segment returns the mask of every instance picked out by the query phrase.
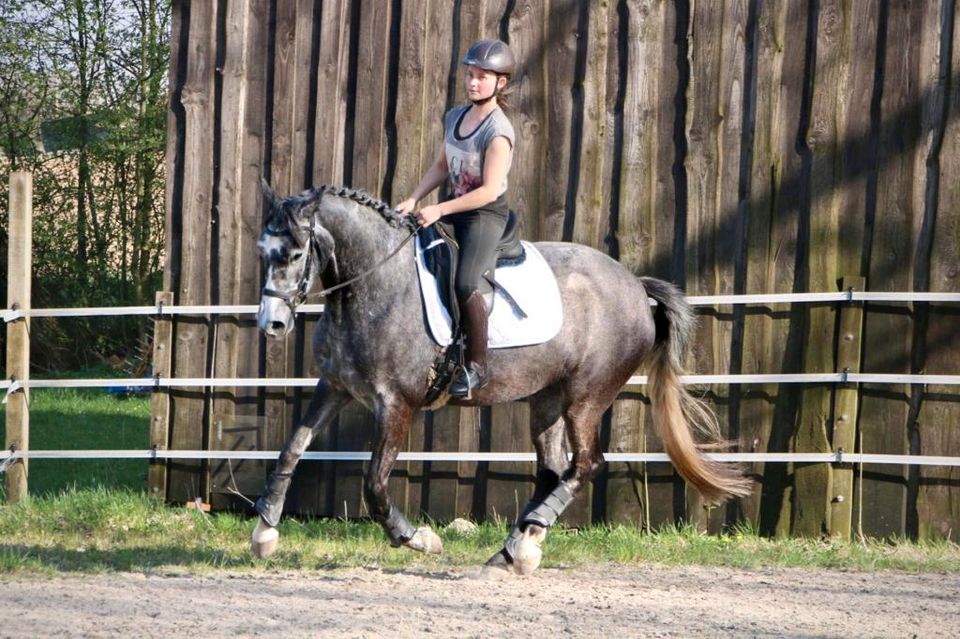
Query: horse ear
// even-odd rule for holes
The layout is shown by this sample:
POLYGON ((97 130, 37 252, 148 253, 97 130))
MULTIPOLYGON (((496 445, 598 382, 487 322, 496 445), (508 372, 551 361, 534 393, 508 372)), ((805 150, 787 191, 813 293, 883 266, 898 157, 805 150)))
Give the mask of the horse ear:
POLYGON ((261 188, 263 196, 271 209, 275 208, 279 201, 279 199, 266 180, 261 176, 261 188))

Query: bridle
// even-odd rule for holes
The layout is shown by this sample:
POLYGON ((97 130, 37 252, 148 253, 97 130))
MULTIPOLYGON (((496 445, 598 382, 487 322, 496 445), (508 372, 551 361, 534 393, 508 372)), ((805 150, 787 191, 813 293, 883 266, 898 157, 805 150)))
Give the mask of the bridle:
MULTIPOLYGON (((319 255, 319 245, 316 239, 315 230, 315 218, 310 216, 309 243, 307 250, 306 263, 296 288, 286 291, 278 291, 265 284, 261 291, 261 296, 278 298, 285 302, 293 313, 296 307, 305 302, 308 296, 308 288, 314 259, 320 259, 315 254, 319 255)), ((278 230, 271 227, 269 223, 264 227, 264 232, 271 236, 277 237, 293 235, 288 229, 278 230)))
MULTIPOLYGON (((403 247, 414 237, 419 230, 419 226, 414 226, 398 247, 383 259, 358 275, 345 281, 312 294, 308 294, 310 276, 314 259, 320 260, 320 247, 316 237, 316 226, 315 217, 311 215, 309 230, 310 237, 305 266, 296 288, 286 291, 278 291, 265 285, 260 292, 262 296, 278 298, 285 302, 292 314, 296 312, 296 307, 302 304, 310 297, 325 297, 331 293, 348 286, 364 278, 398 254, 403 247)), ((272 228, 267 224, 264 230, 268 235, 277 236, 292 235, 289 230, 277 230, 272 228)))

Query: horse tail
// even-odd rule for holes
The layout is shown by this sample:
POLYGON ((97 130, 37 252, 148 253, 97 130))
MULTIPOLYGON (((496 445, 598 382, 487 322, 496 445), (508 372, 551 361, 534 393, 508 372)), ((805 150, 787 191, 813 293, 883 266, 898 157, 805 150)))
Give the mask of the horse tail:
POLYGON ((655 344, 648 358, 648 389, 653 410, 654 425, 670 459, 680 474, 699 491, 708 503, 719 503, 730 497, 749 495, 751 483, 738 468, 711 460, 703 454, 694 436, 695 432, 708 441, 712 441, 714 448, 724 443, 715 415, 706 405, 694 397, 681 385, 679 377, 683 370, 683 363, 696 321, 692 310, 679 289, 664 281, 641 276, 641 281, 647 292, 658 303, 654 313, 656 332, 655 344))

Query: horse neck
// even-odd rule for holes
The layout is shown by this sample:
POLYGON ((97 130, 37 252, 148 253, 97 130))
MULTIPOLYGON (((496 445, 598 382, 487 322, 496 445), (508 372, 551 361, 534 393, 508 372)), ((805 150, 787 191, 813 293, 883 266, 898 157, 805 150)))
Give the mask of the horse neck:
MULTIPOLYGON (((325 228, 336 242, 334 252, 340 281, 345 281, 358 276, 385 259, 396 249, 406 236, 406 232, 392 226, 376 211, 348 200, 328 198, 315 212, 317 223, 325 228)), ((398 273, 409 273, 413 270, 397 267, 402 263, 412 259, 412 250, 401 252, 351 286, 355 290, 369 291, 376 294, 400 291, 403 287, 398 279, 398 273)), ((335 283, 324 283, 329 286, 335 283)))

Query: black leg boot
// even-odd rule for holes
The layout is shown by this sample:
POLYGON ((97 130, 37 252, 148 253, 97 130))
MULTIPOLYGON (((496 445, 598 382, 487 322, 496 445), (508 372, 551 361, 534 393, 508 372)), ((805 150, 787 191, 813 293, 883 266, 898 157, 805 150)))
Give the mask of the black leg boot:
POLYGON ((488 317, 486 304, 481 293, 475 289, 461 306, 461 320, 464 328, 467 366, 459 371, 449 389, 449 394, 454 397, 470 398, 472 391, 485 386, 487 382, 486 370, 488 317))

